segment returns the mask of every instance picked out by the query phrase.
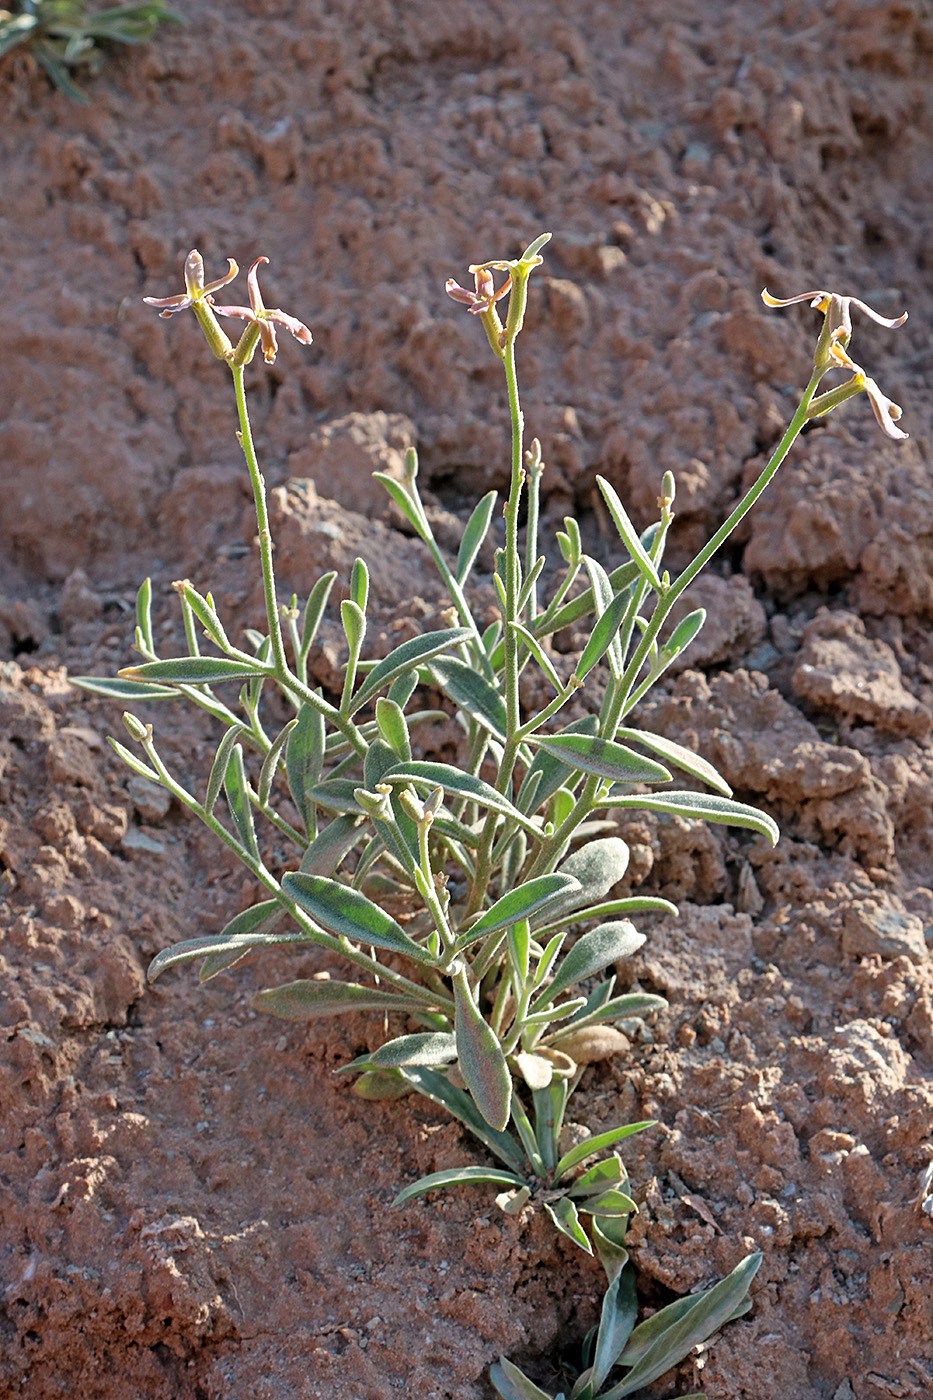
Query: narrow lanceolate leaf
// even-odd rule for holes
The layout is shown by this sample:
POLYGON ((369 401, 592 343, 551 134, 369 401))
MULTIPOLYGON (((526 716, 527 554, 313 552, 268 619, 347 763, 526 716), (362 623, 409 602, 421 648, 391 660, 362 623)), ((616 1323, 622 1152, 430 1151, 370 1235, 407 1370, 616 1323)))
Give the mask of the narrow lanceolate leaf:
POLYGON ((308 846, 300 862, 300 872, 311 875, 331 876, 359 838, 360 832, 356 818, 348 813, 333 819, 308 846))
POLYGON ((490 933, 530 918, 533 913, 546 909, 579 889, 578 881, 568 874, 554 873, 540 876, 510 891, 493 904, 458 940, 459 950, 490 933))
POLYGON ((119 675, 124 679, 182 684, 212 684, 226 681, 245 680, 272 673, 270 668, 249 661, 201 656, 155 661, 121 669, 119 675))
POLYGON ((317 580, 312 589, 307 602, 303 620, 300 649, 302 657, 306 657, 315 639, 332 588, 337 576, 336 571, 330 571, 317 580))
MULTIPOLYGON (((587 1004, 575 1015, 566 1028, 567 1034, 572 1035, 591 1026, 622 1021, 634 1017, 642 1018, 666 1009, 668 1004, 665 998, 649 993, 637 992, 606 1000, 598 1005, 587 1004)), ((549 1040, 559 1048, 560 1036, 556 1035, 549 1040)))
MULTIPOLYGON (((573 776, 571 767, 549 753, 539 746, 520 788, 517 800, 518 807, 527 814, 541 809, 551 796, 573 776)), ((582 734, 595 736, 598 728, 598 719, 596 715, 587 715, 581 720, 573 722, 557 737, 582 734)))
POLYGON ((643 782, 666 782, 672 779, 667 769, 621 745, 598 737, 565 731, 560 734, 546 737, 536 736, 528 740, 574 769, 624 783, 643 782))
POLYGON ((307 980, 302 979, 282 986, 263 989, 251 999, 252 1008, 291 1020, 309 1020, 317 1017, 341 1014, 345 1012, 370 1010, 408 1012, 424 1010, 422 1002, 393 992, 347 982, 307 980))
POLYGON ((138 702, 174 698, 179 692, 164 685, 112 678, 102 678, 86 676, 69 676, 69 683, 90 693, 123 701, 138 702))
POLYGON ((334 935, 344 936, 352 940, 403 954, 421 963, 433 964, 433 960, 428 953, 406 935, 396 921, 359 892, 328 878, 295 872, 287 874, 282 879, 282 888, 324 928, 334 935))
POLYGON ((310 830, 314 803, 311 793, 320 780, 323 769, 325 734, 324 717, 312 706, 306 703, 301 706, 296 721, 287 738, 286 755, 286 773, 291 794, 306 830, 310 830))
POLYGON ((463 586, 473 566, 480 547, 487 534, 497 496, 496 491, 489 491, 478 503, 474 509, 464 531, 458 553, 456 575, 457 583, 463 586))
POLYGON ((745 1259, 721 1282, 703 1293, 679 1300, 660 1310, 634 1330, 619 1359, 620 1363, 632 1367, 622 1382, 604 1393, 600 1400, 621 1400, 646 1386, 682 1361, 698 1343, 706 1341, 727 1321, 746 1310, 748 1290, 762 1260, 762 1252, 756 1252, 745 1259))
POLYGON ((616 679, 620 678, 623 665, 618 633, 631 600, 629 588, 613 596, 601 614, 587 642, 575 671, 579 679, 583 680, 608 650, 610 666, 616 679))
POLYGON ((656 591, 660 592, 661 585, 655 566, 643 545, 615 490, 605 478, 597 476, 597 483, 623 542, 640 571, 656 591))
POLYGON ((716 795, 683 791, 617 796, 611 792, 596 804, 603 807, 644 809, 754 830, 767 838, 772 846, 776 845, 780 834, 777 824, 769 815, 758 808, 716 795))
POLYGON ((581 937, 562 961, 553 982, 534 1000, 529 1009, 533 1012, 550 1003, 566 988, 623 958, 631 955, 645 943, 645 936, 637 931, 627 919, 602 925, 581 937))
POLYGON ((568 1151, 557 1163, 556 1174, 558 1178, 584 1161, 590 1156, 601 1151, 619 1141, 655 1126, 655 1120, 644 1120, 631 1124, 623 1125, 587 1139, 568 1151))
POLYGON ((516 1366, 502 1355, 499 1360, 490 1367, 489 1377, 502 1400, 552 1400, 552 1397, 537 1386, 516 1366))
POLYGON ((560 1232, 564 1234, 587 1253, 592 1254, 592 1248, 586 1233, 583 1228, 575 1205, 566 1195, 551 1203, 544 1201, 546 1211, 560 1232))
POLYGON ((136 625, 139 631, 143 643, 149 652, 154 653, 155 649, 151 617, 152 589, 151 579, 147 577, 140 586, 137 593, 135 609, 136 613, 136 625))
POLYGON ((370 745, 367 751, 364 762, 364 788, 371 793, 375 793, 377 785, 381 783, 385 773, 397 766, 399 759, 397 753, 385 742, 381 739, 375 739, 370 745))
POLYGON ((474 1000, 463 966, 454 976, 453 983, 456 1013, 455 1018, 456 1047, 460 1072, 480 1113, 493 1128, 503 1132, 509 1122, 511 1109, 512 1079, 498 1037, 482 1016, 474 1000))
POLYGON ((443 1107, 467 1127, 469 1131, 512 1169, 520 1173, 525 1169, 524 1156, 518 1143, 509 1133, 492 1128, 482 1116, 468 1094, 450 1083, 444 1074, 430 1068, 418 1067, 405 1067, 399 1071, 418 1092, 443 1107))
POLYGON ((430 663, 429 669, 443 690, 459 708, 504 742, 507 728, 507 714, 505 702, 500 692, 474 668, 454 657, 438 657, 430 663))
POLYGON ((491 1184, 503 1186, 523 1186, 523 1180, 515 1174, 502 1169, 480 1166, 449 1169, 433 1173, 420 1179, 399 1193, 391 1205, 399 1206, 430 1191, 452 1185, 475 1184, 491 1184))
POLYGON ((539 834, 539 827, 515 808, 508 800, 485 781, 446 764, 427 762, 413 762, 398 766, 385 775, 385 781, 399 787, 410 782, 422 792, 439 786, 456 796, 461 796, 512 819, 535 835, 539 834))
POLYGON ((588 1195, 579 1200, 579 1209, 594 1216, 601 1217, 617 1217, 626 1216, 637 1211, 637 1206, 633 1199, 625 1192, 615 1189, 609 1189, 598 1195, 592 1196, 588 1195))
POLYGON ((281 753, 297 720, 291 720, 285 726, 273 742, 262 764, 258 786, 258 796, 261 804, 267 803, 276 774, 281 753))
MULTIPOLYGON (((307 947, 314 939, 309 935, 295 932, 287 934, 243 934, 233 937, 218 935, 185 940, 161 952, 152 962, 147 971, 148 980, 152 982, 163 972, 172 967, 192 962, 228 956, 232 961, 216 969, 220 971, 259 951, 289 946, 303 945, 307 947)), ((209 980, 202 974, 200 981, 209 980)))
POLYGON ((236 743, 232 750, 227 765, 224 778, 224 785, 229 809, 242 845, 256 861, 260 858, 254 822, 252 805, 250 801, 242 746, 236 743))
POLYGON ((663 759, 705 783, 726 798, 732 797, 732 789, 726 781, 710 763, 690 750, 662 736, 644 731, 620 727, 615 737, 629 743, 638 743, 663 759))
POLYGON ((560 692, 565 687, 553 663, 546 653, 538 640, 523 626, 515 621, 509 624, 525 646, 529 649, 550 683, 556 691, 560 692))
POLYGON ((425 541, 431 539, 430 529, 419 503, 414 500, 400 483, 386 473, 374 472, 373 478, 381 483, 421 539, 425 541))
POLYGON ((693 611, 681 620, 664 646, 664 650, 673 658, 686 648, 699 632, 704 624, 707 616, 705 609, 700 608, 693 611))
POLYGON ((591 1381, 594 1394, 598 1393, 623 1350, 633 1330, 637 1316, 637 1304, 634 1269, 630 1266, 621 1270, 612 1281, 603 1300, 592 1369, 591 1381))
POLYGON ((367 1068, 397 1068, 410 1065, 432 1066, 452 1063, 458 1057, 454 1035, 446 1032, 422 1032, 399 1037, 385 1043, 373 1052, 361 1055, 339 1069, 339 1073, 351 1072, 367 1068))
MULTIPOLYGON (((232 940, 254 937, 264 940, 286 912, 277 900, 268 900, 260 903, 238 914, 216 935, 183 941, 159 953, 150 964, 146 975, 151 983, 167 968, 203 957, 212 951, 227 947, 232 940)), ((294 941, 309 941, 307 935, 295 935, 294 941)))
POLYGON ((240 736, 245 732, 243 726, 235 724, 223 736, 216 752, 209 775, 204 802, 204 808, 207 813, 212 813, 224 783, 231 753, 240 736))
POLYGON ((369 672, 365 680, 353 698, 350 708, 351 715, 371 701, 386 686, 398 676, 457 646, 473 636, 469 629, 457 627, 430 633, 410 639, 403 643, 369 672))
POLYGON ((139 759, 120 742, 108 736, 108 743, 121 759, 133 772, 154 782, 159 783, 160 779, 156 771, 139 759))

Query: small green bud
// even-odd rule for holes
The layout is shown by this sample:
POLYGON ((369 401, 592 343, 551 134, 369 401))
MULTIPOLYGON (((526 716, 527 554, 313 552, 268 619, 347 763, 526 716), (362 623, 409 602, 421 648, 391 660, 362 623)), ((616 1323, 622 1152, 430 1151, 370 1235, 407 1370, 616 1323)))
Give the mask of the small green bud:
POLYGON ((124 712, 122 717, 126 728, 132 738, 138 742, 145 743, 151 741, 153 733, 152 724, 145 724, 130 712, 124 712))

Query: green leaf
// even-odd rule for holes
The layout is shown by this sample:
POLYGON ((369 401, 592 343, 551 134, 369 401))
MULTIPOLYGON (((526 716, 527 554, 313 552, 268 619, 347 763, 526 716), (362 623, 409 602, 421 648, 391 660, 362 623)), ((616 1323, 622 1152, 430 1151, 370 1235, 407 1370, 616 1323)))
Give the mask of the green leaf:
POLYGON ((728 798, 732 796, 732 788, 711 764, 690 750, 662 736, 640 730, 620 728, 615 736, 629 743, 637 743, 657 754, 663 759, 713 788, 723 796, 728 798))
POLYGON ((455 1020, 456 1045, 459 1069, 477 1107, 484 1118, 492 1127, 500 1131, 505 1129, 510 1119, 512 1088, 512 1080, 499 1039, 480 1013, 468 982, 465 968, 461 965, 460 970, 452 976, 456 1011, 455 1020))
POLYGON ((551 907, 556 902, 580 889, 578 883, 571 874, 553 873, 539 876, 512 890, 495 902, 458 940, 458 951, 488 934, 531 917, 532 913, 551 907))
POLYGON ((585 1140, 568 1151, 557 1163, 556 1174, 558 1178, 584 1161, 590 1156, 626 1138, 655 1126, 657 1120, 644 1120, 635 1123, 621 1126, 607 1131, 585 1140))
POLYGON ((627 1191, 629 1184, 628 1175, 621 1159, 616 1153, 591 1166, 569 1186, 568 1194, 573 1198, 577 1197, 598 1196, 611 1187, 627 1191))
POLYGON ((574 878, 579 886, 579 897, 568 898, 563 901, 562 908, 577 910, 587 899, 601 899, 619 881, 624 877, 628 867, 630 853, 628 845, 620 837, 606 837, 587 842, 569 855, 560 865, 560 873, 574 878))
POLYGON ((282 877, 282 888, 325 929, 335 935, 402 954, 424 964, 433 965, 433 960, 428 953, 406 935, 396 921, 359 892, 326 877, 294 872, 282 877))
POLYGON ((241 744, 234 744, 224 774, 224 784, 229 810, 243 846, 255 860, 259 861, 259 853, 243 755, 243 750, 241 744))
POLYGON ((521 1148, 509 1133, 495 1130, 483 1117, 468 1094, 451 1084, 442 1073, 426 1067, 405 1067, 399 1072, 424 1096, 443 1107, 467 1127, 469 1131, 512 1169, 519 1173, 524 1171, 524 1158, 521 1148))
MULTIPOLYGON (((543 747, 539 747, 527 771, 518 794, 517 803, 519 809, 529 815, 532 810, 540 810, 553 794, 573 775, 571 766, 545 751, 543 747)), ((583 719, 573 722, 562 731, 562 735, 585 734, 595 736, 598 728, 598 719, 596 715, 587 715, 583 719)))
POLYGON ((373 479, 380 482, 421 539, 427 543, 432 537, 429 526, 418 501, 414 501, 402 485, 386 473, 373 472, 373 479))
POLYGON ((456 572, 457 583, 462 586, 465 582, 472 568, 479 550, 488 531, 497 495, 496 491, 489 491, 476 505, 464 530, 458 553, 456 572))
POLYGON ((615 1189, 610 1189, 597 1196, 586 1196, 579 1201, 579 1209, 594 1216, 603 1217, 613 1217, 626 1216, 636 1211, 637 1207, 633 1199, 625 1192, 615 1189))
POLYGON ((337 578, 337 571, 330 571, 319 578, 314 585, 309 596, 305 609, 302 629, 300 651, 302 658, 307 657, 315 638, 329 598, 333 585, 337 578))
POLYGON ((588 735, 564 730, 558 735, 545 737, 533 736, 528 740, 572 768, 624 783, 645 782, 665 782, 671 780, 671 774, 659 764, 611 741, 588 735))
POLYGON ((403 671, 391 684, 387 693, 387 698, 404 710, 418 683, 418 676, 415 670, 403 671))
POLYGON ((334 1015, 352 1011, 418 1012, 423 1010, 423 1002, 396 993, 352 983, 303 979, 277 987, 263 989, 252 997, 251 1005, 255 1010, 267 1012, 288 1020, 309 1020, 321 1016, 334 1015))
POLYGON ((600 1400, 619 1400, 646 1386, 682 1361, 698 1343, 705 1341, 745 1305, 750 1285, 762 1262, 762 1252, 756 1252, 745 1259, 721 1282, 703 1293, 679 1300, 660 1310, 633 1331, 619 1363, 632 1366, 624 1380, 603 1395, 600 1400))
POLYGON ((473 636, 469 629, 457 627, 425 634, 404 642, 371 670, 353 699, 350 708, 351 715, 376 697, 381 689, 401 674, 429 661, 434 657, 457 646, 473 636))
POLYGON ((115 678, 100 678, 88 676, 67 677, 71 684, 90 693, 124 701, 137 702, 158 700, 176 697, 179 692, 166 686, 115 678))
POLYGON ((297 720, 293 719, 286 724, 271 745, 262 765, 257 791, 260 803, 264 805, 268 802, 272 786, 277 772, 280 755, 297 720))
POLYGON ((312 794, 322 775, 324 758, 325 728, 324 719, 318 710, 308 703, 303 703, 287 739, 286 756, 286 772, 291 795, 306 830, 313 830, 314 801, 312 794))
POLYGON ((521 641, 530 651, 551 685, 558 692, 563 690, 564 684, 550 659, 544 651, 539 641, 523 626, 516 622, 511 622, 510 626, 521 641))
POLYGON ((341 617, 343 627, 349 648, 351 659, 358 658, 365 635, 366 625, 364 613, 358 605, 352 600, 348 599, 341 602, 341 617))
POLYGON ((400 1037, 387 1042, 373 1052, 360 1055, 337 1071, 343 1073, 368 1068, 398 1068, 404 1066, 431 1066, 451 1063, 458 1058, 454 1035, 446 1032, 421 1032, 400 1037))
POLYGON ((329 778, 317 784, 305 793, 306 802, 333 814, 348 813, 362 815, 362 810, 356 801, 355 792, 359 786, 359 782, 351 779, 337 779, 329 778))
POLYGON ((590 1255, 593 1251, 589 1239, 580 1222, 576 1207, 570 1197, 564 1196, 552 1203, 545 1200, 544 1204, 545 1210, 559 1231, 590 1255))
POLYGON ((640 571, 657 593, 661 593, 661 584, 655 566, 643 545, 615 490, 605 478, 597 475, 596 481, 622 540, 640 571))
POLYGON ((385 697, 379 697, 376 702, 376 722, 383 740, 394 752, 397 760, 404 762, 411 761, 411 746, 409 733, 402 707, 393 700, 385 697))
POLYGON ((137 774, 157 783, 161 782, 157 772, 138 758, 120 742, 108 736, 107 742, 127 766, 137 774))
POLYGON ((300 873, 331 876, 346 855, 358 841, 362 833, 356 818, 348 813, 335 818, 324 827, 306 849, 300 863, 300 873))
POLYGON ((392 1203, 392 1207, 397 1207, 430 1191, 452 1185, 479 1184, 490 1184, 506 1186, 520 1186, 524 1184, 522 1178, 502 1169, 480 1166, 447 1169, 433 1173, 422 1178, 400 1192, 392 1203))
POLYGON ((538 1387, 516 1366, 502 1355, 490 1368, 489 1377, 502 1400, 552 1400, 552 1397, 538 1387))
MULTIPOLYGON (((259 941, 265 938, 286 913, 278 900, 267 900, 253 906, 237 915, 216 935, 183 941, 159 953, 150 964, 146 975, 151 983, 167 968, 197 959, 212 951, 225 949, 232 940, 254 937, 259 941), (214 945, 213 950, 206 945, 214 945)), ((310 941, 307 934, 295 934, 288 941, 310 941)))
POLYGON ((377 785, 383 781, 384 774, 398 765, 399 756, 390 746, 381 739, 376 739, 369 745, 364 762, 364 787, 371 793, 375 793, 377 785))
MULTIPOLYGON (((570 1021, 565 1029, 568 1034, 574 1034, 581 1029, 608 1022, 616 1022, 635 1017, 642 1017, 667 1008, 668 1004, 665 998, 653 994, 637 992, 606 1000, 601 1004, 595 1007, 588 1004, 570 1021)), ((552 1038, 555 1048, 559 1048, 559 1034, 552 1038)))
POLYGON ((454 657, 443 657, 433 660, 428 668, 446 694, 462 710, 505 743, 508 722, 505 702, 499 691, 471 666, 454 657))
POLYGON ((409 782, 421 790, 428 790, 440 786, 447 792, 466 798, 515 821, 527 830, 536 835, 540 834, 539 827, 515 808, 509 801, 485 781, 446 764, 427 762, 413 762, 402 765, 384 775, 385 781, 397 786, 409 782))
POLYGON ((242 725, 236 724, 229 728, 220 741, 209 774, 204 802, 204 808, 207 813, 212 813, 224 783, 232 749, 245 730, 242 725))
POLYGON ((705 610, 701 608, 693 611, 681 620, 664 646, 664 651, 668 653, 672 659, 687 647, 700 631, 705 622, 707 614, 705 610))
POLYGON ((614 595, 601 614, 588 640, 575 670, 578 679, 583 680, 605 653, 609 652, 610 667, 616 680, 621 677, 623 663, 618 633, 631 601, 631 592, 628 588, 614 595))
POLYGON ((591 1381, 594 1393, 599 1390, 622 1352, 632 1332, 637 1316, 637 1303, 634 1268, 629 1264, 622 1269, 611 1282, 603 1301, 595 1351, 593 1360, 591 1381))
POLYGON ((120 678, 138 681, 173 682, 177 684, 212 684, 226 681, 245 680, 272 674, 271 669, 249 661, 201 656, 155 661, 121 669, 119 673, 120 678))
POLYGON ((350 599, 363 614, 365 614, 369 593, 369 572, 365 560, 357 558, 352 567, 350 583, 350 599))
POLYGON ((627 1219, 616 1217, 591 1217, 590 1226, 592 1240, 610 1284, 629 1261, 628 1252, 624 1246, 627 1224, 627 1219))
POLYGON ((766 837, 772 846, 776 845, 780 835, 778 825, 769 815, 757 808, 712 794, 681 791, 615 796, 611 790, 607 796, 598 800, 596 805, 602 807, 643 809, 750 829, 766 837))
POLYGON ((553 982, 539 994, 530 1007, 531 1013, 550 1003, 568 987, 621 959, 630 956, 645 943, 645 935, 638 932, 627 919, 604 924, 582 936, 562 961, 553 982))

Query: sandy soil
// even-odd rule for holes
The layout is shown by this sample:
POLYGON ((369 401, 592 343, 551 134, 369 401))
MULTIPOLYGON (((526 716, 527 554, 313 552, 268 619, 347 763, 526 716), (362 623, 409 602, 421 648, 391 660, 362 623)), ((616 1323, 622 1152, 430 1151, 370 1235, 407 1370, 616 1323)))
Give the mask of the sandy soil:
MULTIPOLYGON (((473 1154, 457 1127, 426 1103, 363 1104, 331 1070, 385 1035, 377 1018, 310 1028, 270 1021, 248 1009, 256 986, 334 966, 321 953, 274 960, 200 988, 189 974, 144 987, 145 963, 168 942, 217 928, 254 894, 217 846, 121 767, 103 742, 120 724, 114 708, 69 688, 67 674, 111 672, 128 658, 134 586, 152 573, 161 636, 178 639, 169 582, 185 573, 245 622, 257 612, 256 562, 227 389, 192 324, 160 322, 140 298, 179 291, 183 254, 199 246, 212 274, 268 254, 267 300, 309 321, 316 343, 252 370, 253 415, 274 500, 283 593, 368 556, 386 637, 427 626, 440 595, 369 480, 416 440, 440 531, 455 544, 458 511, 505 476, 505 396, 477 326, 442 295, 445 278, 553 230, 520 350, 528 426, 544 443, 548 522, 574 508, 607 565, 618 555, 592 500, 595 471, 608 474, 643 525, 664 467, 678 473, 677 558, 704 539, 777 440, 806 376, 816 317, 804 308, 766 314, 757 293, 835 287, 912 318, 897 334, 859 323, 856 355, 903 408, 909 443, 884 440, 862 399, 805 434, 745 533, 700 587, 711 618, 684 671, 656 692, 643 718, 715 762, 741 796, 772 811, 785 833, 775 852, 744 834, 645 817, 621 827, 634 852, 628 882, 682 902, 681 920, 655 922, 638 964, 619 973, 672 1003, 623 1058, 588 1070, 575 1115, 595 1131, 627 1115, 661 1120, 627 1157, 644 1204, 631 1233, 647 1307, 717 1278, 753 1246, 765 1251, 752 1313, 650 1393, 664 1397, 703 1386, 710 1400, 920 1400, 933 1394, 933 1220, 919 1193, 933 1150, 933 810, 933 495, 929 468, 933 17, 925 0, 745 3, 441 3, 437 0, 187 0, 190 27, 107 63, 86 110, 67 103, 19 59, 0 66, 2 421, 0 547, 0 1396, 162 1400, 488 1398, 487 1364, 503 1350, 548 1383, 596 1317, 602 1275, 540 1223, 508 1219, 479 1191, 390 1212, 397 1186, 473 1154)), ((212 733, 200 720, 153 709, 163 753, 185 773, 203 776, 212 733)))

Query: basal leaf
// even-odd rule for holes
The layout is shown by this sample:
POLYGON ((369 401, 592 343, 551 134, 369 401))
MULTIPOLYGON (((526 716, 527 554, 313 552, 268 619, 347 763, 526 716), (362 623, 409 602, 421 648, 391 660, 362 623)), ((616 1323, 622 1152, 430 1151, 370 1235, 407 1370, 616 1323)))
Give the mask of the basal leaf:
POLYGON ((558 1178, 584 1161, 590 1156, 600 1152, 619 1141, 655 1126, 655 1120, 644 1120, 631 1124, 623 1125, 594 1136, 579 1143, 560 1158, 557 1164, 556 1174, 558 1178))
POLYGON ((553 1002, 560 993, 577 982, 632 954, 645 943, 645 936, 637 931, 628 920, 605 923, 581 937, 561 962, 554 980, 532 1003, 529 1009, 533 1012, 553 1002))
POLYGON ((359 1056, 339 1069, 339 1074, 367 1068, 396 1068, 412 1065, 434 1066, 452 1063, 458 1057, 454 1035, 446 1032, 421 1032, 400 1037, 387 1042, 374 1051, 359 1056))
POLYGON ((620 1356, 631 1334, 637 1318, 637 1304, 634 1269, 629 1265, 621 1270, 610 1284, 603 1301, 591 1376, 594 1394, 599 1390, 620 1356))
POLYGON ((511 926, 520 920, 529 919, 534 912, 546 909, 579 889, 578 881, 569 873, 554 873, 540 876, 510 891, 494 903, 458 940, 458 950, 492 932, 511 926))
POLYGON ((491 1184, 503 1186, 523 1186, 522 1179, 513 1173, 497 1168, 477 1166, 453 1168, 436 1172, 422 1178, 400 1192, 392 1203, 393 1207, 401 1205, 430 1191, 452 1185, 479 1184, 491 1184))
POLYGON ((344 1012, 376 1010, 380 1011, 417 1012, 423 1009, 422 1003, 395 992, 356 984, 336 981, 298 980, 291 983, 261 990, 251 999, 251 1006, 256 1010, 270 1013, 289 1020, 309 1020, 321 1016, 340 1014, 344 1012))
POLYGON ((559 1231, 564 1234, 573 1242, 589 1254, 593 1252, 589 1239, 580 1222, 576 1207, 569 1197, 563 1196, 552 1202, 544 1201, 545 1210, 559 1231))
POLYGON ((489 1377, 502 1400, 552 1400, 552 1397, 538 1387, 516 1366, 502 1355, 490 1368, 489 1377))

